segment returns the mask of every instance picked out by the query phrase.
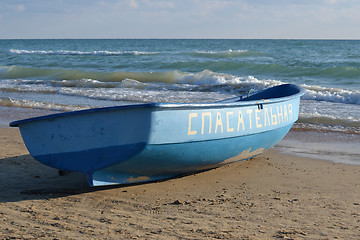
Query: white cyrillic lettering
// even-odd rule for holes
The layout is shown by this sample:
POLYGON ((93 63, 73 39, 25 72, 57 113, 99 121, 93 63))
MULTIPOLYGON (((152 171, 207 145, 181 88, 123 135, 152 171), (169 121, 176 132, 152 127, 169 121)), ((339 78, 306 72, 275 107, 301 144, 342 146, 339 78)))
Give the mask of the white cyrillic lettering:
POLYGON ((272 109, 270 106, 270 112, 272 125, 277 125, 277 118, 276 114, 274 114, 272 113, 272 109))
POLYGON ((288 122, 289 121, 288 116, 287 108, 285 104, 284 107, 284 121, 288 122))
POLYGON ((230 128, 229 117, 231 115, 233 115, 233 112, 226 112, 227 124, 227 132, 233 132, 234 130, 234 128, 230 128))
POLYGON ((260 120, 259 112, 260 114, 261 110, 257 109, 255 110, 256 125, 257 128, 261 128, 262 126, 263 125, 259 122, 260 120))
POLYGON ((204 134, 205 121, 205 117, 209 117, 209 129, 208 133, 210 134, 211 133, 212 121, 211 116, 211 112, 203 112, 202 115, 202 125, 201 134, 204 134))
POLYGON ((197 117, 198 115, 198 113, 189 113, 189 118, 188 131, 188 135, 196 135, 197 133, 197 131, 196 130, 192 130, 191 127, 192 123, 192 119, 197 117))
POLYGON ((223 126, 221 114, 220 112, 217 112, 216 121, 215 129, 215 133, 217 133, 217 130, 220 125, 221 128, 221 132, 223 132, 223 126))
POLYGON ((290 120, 292 120, 293 116, 292 111, 292 104, 288 104, 289 119, 290 120))
POLYGON ((268 108, 265 107, 264 110, 264 125, 266 128, 267 125, 267 121, 269 126, 270 126, 270 119, 269 115, 268 108))
POLYGON ((244 132, 245 128, 244 123, 242 112, 242 111, 239 110, 238 114, 238 118, 237 131, 241 130, 240 129, 240 124, 242 124, 242 128, 244 132))
POLYGON ((249 128, 252 129, 252 122, 251 115, 253 111, 252 109, 248 109, 247 112, 249 116, 249 128))
POLYGON ((277 109, 278 121, 280 125, 280 116, 283 124, 284 121, 283 116, 283 111, 281 105, 279 109, 279 106, 277 106, 277 109), (279 110, 280 108, 280 112, 279 110))

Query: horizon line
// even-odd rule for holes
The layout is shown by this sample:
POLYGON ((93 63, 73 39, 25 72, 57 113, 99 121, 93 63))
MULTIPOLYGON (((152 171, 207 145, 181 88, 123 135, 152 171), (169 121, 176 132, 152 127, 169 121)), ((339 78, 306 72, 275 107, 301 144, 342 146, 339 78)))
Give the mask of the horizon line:
POLYGON ((360 40, 360 38, 0 38, 0 40, 346 40, 360 40))

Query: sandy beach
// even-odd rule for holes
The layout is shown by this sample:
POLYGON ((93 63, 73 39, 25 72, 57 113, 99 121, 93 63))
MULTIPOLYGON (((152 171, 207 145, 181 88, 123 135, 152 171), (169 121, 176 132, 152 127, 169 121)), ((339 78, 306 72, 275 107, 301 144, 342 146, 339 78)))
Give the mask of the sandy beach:
POLYGON ((224 166, 213 170, 166 181, 138 185, 95 188, 89 188, 83 175, 74 172, 60 177, 57 170, 44 166, 36 161, 30 156, 23 143, 18 129, 0 128, 0 239, 278 239, 360 239, 360 166, 341 164, 289 155, 270 150, 260 156, 247 161, 224 166))

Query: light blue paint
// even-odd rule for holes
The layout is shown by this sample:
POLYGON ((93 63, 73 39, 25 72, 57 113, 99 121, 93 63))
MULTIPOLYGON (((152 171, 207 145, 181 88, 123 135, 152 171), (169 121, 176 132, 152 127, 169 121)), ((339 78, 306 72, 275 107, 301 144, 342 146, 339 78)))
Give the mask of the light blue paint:
POLYGON ((177 175, 216 167, 231 162, 245 160, 261 153, 274 145, 284 137, 298 117, 300 96, 305 93, 302 89, 294 85, 287 84, 265 90, 246 98, 207 104, 174 104, 160 103, 113 107, 63 113, 12 122, 9 126, 19 126, 25 143, 31 155, 40 162, 59 169, 82 172, 86 175, 91 186, 156 180, 169 178, 177 175))
POLYGON ((142 153, 134 157, 120 163, 95 172, 89 180, 89 184, 96 186, 100 181, 102 186, 105 183, 130 183, 129 178, 147 177, 148 179, 141 181, 150 181, 170 178, 183 174, 217 167, 229 163, 223 161, 234 157, 240 153, 249 149, 250 154, 260 148, 262 152, 257 152, 252 155, 245 158, 235 158, 232 162, 245 160, 260 154, 271 147, 282 139, 290 129, 291 125, 263 133, 259 137, 259 134, 249 135, 238 137, 214 140, 186 143, 157 145, 147 145, 142 153))

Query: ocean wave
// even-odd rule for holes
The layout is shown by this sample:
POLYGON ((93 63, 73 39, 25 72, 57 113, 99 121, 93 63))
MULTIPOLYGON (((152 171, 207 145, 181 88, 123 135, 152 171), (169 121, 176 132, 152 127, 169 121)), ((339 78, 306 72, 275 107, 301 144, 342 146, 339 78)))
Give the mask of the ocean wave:
POLYGON ((73 69, 63 69, 41 68, 34 68, 26 67, 12 66, 7 68, 7 71, 0 73, 0 79, 27 79, 31 78, 36 79, 61 80, 71 80, 90 79, 94 79, 99 81, 108 82, 120 82, 126 79, 133 79, 138 80, 142 82, 155 82, 174 83, 176 75, 178 74, 178 71, 160 72, 121 72, 123 71, 115 72, 103 72, 85 71, 73 69))
POLYGON ((306 93, 303 97, 303 99, 310 100, 322 101, 333 102, 341 103, 352 104, 360 105, 360 90, 351 90, 335 88, 330 88, 318 86, 312 86, 304 84, 300 85, 306 89, 306 93))
POLYGON ((203 57, 214 58, 225 58, 244 57, 270 57, 270 55, 266 53, 256 51, 240 50, 234 50, 230 49, 226 51, 196 51, 191 53, 191 55, 203 57))
POLYGON ((236 74, 240 73, 245 74, 273 78, 281 77, 282 79, 286 78, 305 79, 309 80, 328 79, 343 81, 346 80, 352 82, 356 82, 360 77, 360 67, 356 66, 334 66, 330 67, 318 66, 305 66, 300 64, 296 65, 284 64, 280 62, 275 62, 264 58, 255 62, 251 61, 237 60, 229 60, 224 58, 220 58, 215 61, 203 61, 193 60, 163 64, 169 69, 210 69, 217 72, 226 72, 236 74))
POLYGON ((282 83, 281 81, 273 80, 259 80, 253 76, 239 77, 233 75, 213 72, 209 70, 205 70, 195 73, 188 73, 179 71, 155 72, 89 72, 71 69, 55 69, 33 68, 10 66, 6 72, 0 73, 0 79, 13 79, 17 81, 24 81, 24 83, 41 83, 41 81, 51 83, 57 83, 61 81, 65 84, 69 83, 75 86, 80 86, 87 83, 104 87, 104 83, 111 83, 109 87, 115 86, 114 83, 119 83, 131 79, 141 83, 154 83, 177 84, 208 85, 210 86, 229 85, 233 87, 236 85, 242 85, 261 90, 263 87, 267 87, 282 83), (33 79, 35 80, 29 80, 29 78, 33 79))
POLYGON ((88 98, 92 99, 112 101, 124 102, 150 103, 154 102, 173 103, 196 103, 213 102, 227 98, 228 96, 227 94, 212 92, 203 92, 174 90, 168 89, 167 90, 161 89, 128 89, 124 88, 120 89, 108 89, 105 91, 102 89, 84 89, 64 88, 59 91, 59 95, 60 94, 71 96, 79 96, 88 98))
POLYGON ((154 52, 134 51, 108 51, 104 50, 96 51, 82 51, 62 50, 33 50, 15 49, 11 49, 8 51, 12 54, 18 54, 18 55, 22 54, 26 54, 47 55, 98 55, 102 56, 113 55, 152 55, 159 54, 159 52, 154 52))
POLYGON ((326 123, 330 121, 326 118, 322 118, 322 119, 317 118, 311 119, 313 118, 303 120, 300 116, 298 121, 293 125, 292 129, 300 131, 331 132, 340 133, 351 134, 355 134, 360 135, 360 127, 356 127, 350 126, 347 124, 342 125, 343 121, 342 120, 338 121, 332 121, 332 124, 328 125, 323 123, 324 119, 326 123), (314 122, 310 121, 314 120, 314 122))
POLYGON ((322 69, 314 69, 311 73, 310 71, 309 76, 321 77, 324 78, 329 77, 327 78, 344 79, 359 79, 360 77, 360 69, 359 67, 351 66, 333 66, 333 67, 322 69))
MULTIPOLYGON (((275 79, 272 75, 277 75, 281 79, 299 79, 306 79, 308 75, 311 82, 317 83, 313 80, 315 70, 303 69, 305 68, 283 66, 277 63, 267 64, 256 64, 248 62, 219 61, 197 62, 180 62, 164 64, 164 69, 186 69, 186 72, 176 70, 161 72, 138 72, 118 71, 112 72, 86 71, 77 69, 53 68, 38 68, 15 66, 3 66, 0 70, 0 79, 13 79, 20 78, 24 79, 28 78, 47 79, 64 80, 95 79, 101 81, 121 82, 125 79, 134 79, 143 82, 154 82, 171 83, 182 82, 183 77, 187 79, 192 76, 201 74, 204 72, 210 71, 212 75, 219 75, 223 72, 227 73, 230 79, 236 77, 236 72, 242 71, 242 75, 256 76, 263 79, 275 79), (195 69, 203 68, 211 70, 203 70, 197 73, 190 73, 195 69)), ((353 71, 346 68, 336 70, 332 76, 339 79, 346 85, 352 86, 357 84, 360 77, 360 68, 353 73, 345 72, 348 71, 353 71)), ((326 77, 325 74, 320 77, 326 77)), ((332 77, 328 75, 329 79, 332 77)), ((318 75, 315 79, 320 76, 318 75)))
POLYGON ((298 122, 301 123, 313 124, 317 125, 336 126, 342 126, 347 127, 356 128, 360 130, 360 119, 356 119, 352 117, 340 116, 336 116, 328 114, 310 113, 300 113, 298 122))
POLYGON ((335 131, 360 133, 360 105, 349 104, 345 104, 336 102, 310 100, 302 99, 300 106, 300 110, 298 123, 300 123, 307 127, 313 128, 316 127, 325 131, 335 131))
POLYGON ((11 67, 5 66, 0 66, 0 74, 3 73, 7 72, 10 68, 11 67))
POLYGON ((52 110, 61 111, 71 111, 87 109, 90 107, 88 106, 75 105, 63 104, 55 103, 39 101, 28 100, 20 99, 15 99, 4 97, 0 97, 0 106, 13 107, 29 108, 40 109, 52 110))
MULTIPOLYGON (((253 76, 236 76, 229 74, 219 73, 208 70, 204 70, 200 72, 190 73, 178 71, 156 72, 89 72, 71 69, 55 69, 31 68, 12 66, 0 72, 0 79, 4 79, 0 82, 0 87, 5 91, 31 91, 36 88, 36 91, 50 92, 54 91, 50 87, 96 88, 121 88, 179 90, 210 92, 221 92, 231 94, 238 94, 246 92, 252 89, 259 91, 266 88, 286 83, 280 80, 264 79, 260 79, 253 76)), ((343 103, 360 105, 360 90, 352 89, 331 88, 313 85, 302 84, 301 86, 306 89, 306 93, 302 99, 309 100, 343 103)))

